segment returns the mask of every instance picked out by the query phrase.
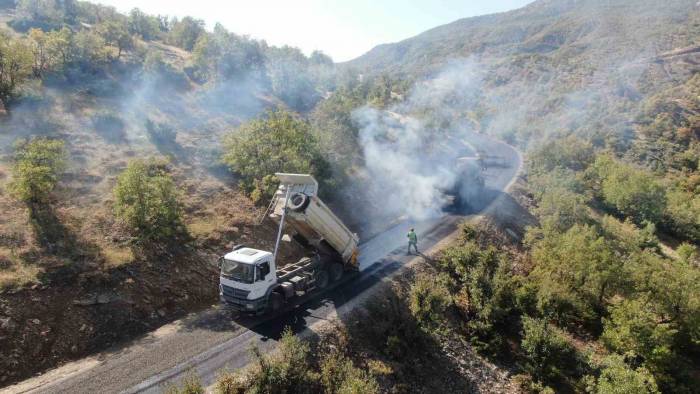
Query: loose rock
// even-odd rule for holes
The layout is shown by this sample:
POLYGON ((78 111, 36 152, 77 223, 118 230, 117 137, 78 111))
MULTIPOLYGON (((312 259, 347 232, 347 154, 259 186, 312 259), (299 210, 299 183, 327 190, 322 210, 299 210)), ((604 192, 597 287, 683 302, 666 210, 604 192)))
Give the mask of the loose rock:
POLYGON ((87 306, 94 305, 98 303, 98 301, 97 297, 93 295, 83 299, 78 300, 74 300, 73 303, 74 305, 83 306, 87 306))
POLYGON ((4 318, 0 318, 0 328, 4 331, 11 332, 15 330, 16 328, 16 324, 10 317, 6 317, 4 318))

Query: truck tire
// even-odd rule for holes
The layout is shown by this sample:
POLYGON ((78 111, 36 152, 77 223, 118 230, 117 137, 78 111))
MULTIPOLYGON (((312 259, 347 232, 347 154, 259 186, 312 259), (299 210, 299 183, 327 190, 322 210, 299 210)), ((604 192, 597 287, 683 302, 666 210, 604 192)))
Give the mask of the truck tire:
POLYGON ((280 293, 276 292, 272 292, 269 297, 268 302, 268 307, 271 312, 275 312, 281 309, 283 304, 283 297, 280 293))
POLYGON ((290 197, 288 204, 289 209, 295 212, 303 212, 308 206, 310 202, 309 196, 303 193, 297 192, 290 197))
POLYGON ((324 289, 328 286, 329 282, 329 275, 327 271, 325 270, 319 270, 315 275, 316 286, 320 289, 324 289))
POLYGON ((329 267, 330 281, 335 282, 341 279, 343 275, 344 271, 342 264, 335 262, 336 263, 331 263, 329 267))

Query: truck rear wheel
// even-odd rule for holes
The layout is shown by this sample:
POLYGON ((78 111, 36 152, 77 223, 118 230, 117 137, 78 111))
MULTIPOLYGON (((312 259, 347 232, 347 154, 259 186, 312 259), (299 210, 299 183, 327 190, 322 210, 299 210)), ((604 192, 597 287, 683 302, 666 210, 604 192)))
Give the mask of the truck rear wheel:
POLYGON ((316 274, 315 276, 316 286, 321 289, 323 289, 327 287, 329 283, 329 275, 327 271, 325 270, 319 270, 316 274))
POLYGON ((339 280, 342 278, 344 271, 342 264, 338 263, 331 263, 329 267, 330 279, 330 280, 334 282, 339 280))

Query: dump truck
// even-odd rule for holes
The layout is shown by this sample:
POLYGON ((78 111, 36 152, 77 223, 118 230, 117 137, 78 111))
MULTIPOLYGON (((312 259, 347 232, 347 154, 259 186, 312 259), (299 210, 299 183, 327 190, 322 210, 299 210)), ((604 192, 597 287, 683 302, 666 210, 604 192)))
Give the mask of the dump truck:
POLYGON ((270 204, 269 217, 279 225, 275 246, 272 252, 239 245, 219 259, 220 271, 220 300, 227 306, 235 310, 252 314, 260 314, 277 311, 297 298, 313 291, 326 288, 332 282, 340 280, 346 272, 358 270, 358 236, 349 229, 318 196, 318 182, 309 174, 276 173, 280 184, 270 204), (279 244, 285 230, 291 231, 292 237, 309 251, 309 255, 292 264, 280 266, 278 259, 279 244))

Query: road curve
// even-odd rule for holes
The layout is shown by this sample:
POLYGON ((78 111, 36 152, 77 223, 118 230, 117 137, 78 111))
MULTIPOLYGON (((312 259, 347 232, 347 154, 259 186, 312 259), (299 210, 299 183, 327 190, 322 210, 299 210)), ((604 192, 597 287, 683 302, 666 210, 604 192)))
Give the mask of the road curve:
MULTIPOLYGON (((361 245, 361 265, 364 269, 360 274, 347 278, 326 292, 300 301, 299 306, 266 321, 243 318, 232 319, 231 315, 216 307, 194 314, 165 326, 145 336, 124 345, 78 361, 72 362, 38 376, 0 390, 1 393, 159 393, 168 385, 179 380, 191 370, 195 370, 206 386, 212 384, 222 368, 231 370, 243 367, 249 362, 249 348, 254 345, 264 352, 274 349, 283 329, 288 327, 301 336, 309 335, 316 324, 338 315, 344 315, 370 294, 377 283, 389 278, 409 262, 420 257, 406 256, 404 248, 406 227, 415 227, 421 237, 420 248, 427 252, 452 233, 467 214, 447 213, 442 217, 421 222, 403 221, 361 245)), ((512 184, 522 164, 520 154, 508 145, 477 134, 469 134, 467 138, 470 146, 485 151, 487 155, 501 157, 497 166, 490 166, 485 172, 485 191, 483 200, 472 214, 485 210, 512 184)))

